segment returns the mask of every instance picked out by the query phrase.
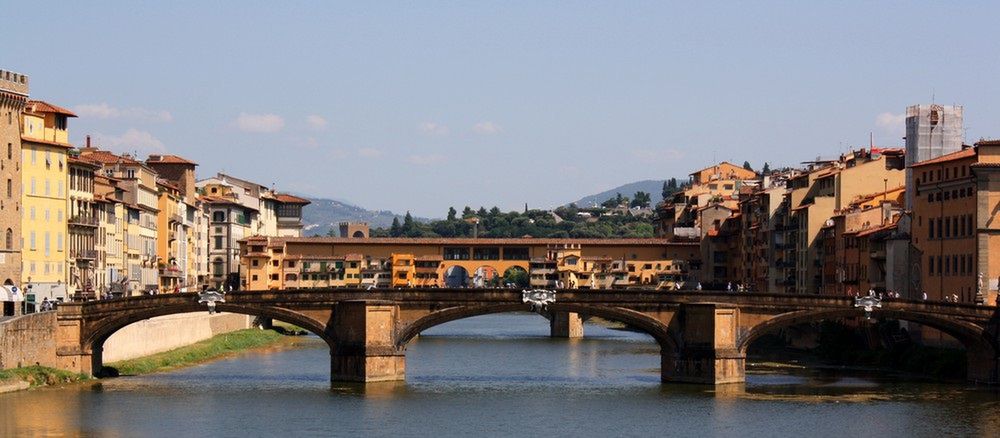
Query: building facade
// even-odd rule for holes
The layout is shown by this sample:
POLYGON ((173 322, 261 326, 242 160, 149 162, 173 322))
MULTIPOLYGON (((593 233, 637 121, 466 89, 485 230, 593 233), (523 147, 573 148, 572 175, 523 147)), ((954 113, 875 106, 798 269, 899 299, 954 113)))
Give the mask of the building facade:
POLYGON ((68 299, 69 260, 66 240, 68 232, 67 217, 68 196, 67 191, 69 151, 72 147, 68 139, 68 119, 77 116, 68 110, 42 101, 29 101, 23 113, 21 130, 22 150, 21 164, 22 172, 22 240, 22 280, 29 297, 33 296, 35 301, 68 299))
POLYGON ((22 155, 20 126, 29 93, 28 76, 0 69, 0 185, 0 234, 0 301, 3 307, 0 315, 7 316, 20 314, 24 296, 20 289, 23 287, 21 250, 22 244, 21 234, 22 210, 21 188, 22 180, 22 155))

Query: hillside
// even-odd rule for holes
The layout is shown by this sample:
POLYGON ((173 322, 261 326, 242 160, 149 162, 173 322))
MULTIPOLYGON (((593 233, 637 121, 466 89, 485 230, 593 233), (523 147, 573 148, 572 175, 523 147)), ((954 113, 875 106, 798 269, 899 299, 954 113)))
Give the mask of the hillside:
POLYGON ((329 230, 337 228, 337 224, 342 221, 367 222, 373 229, 379 227, 389 227, 396 216, 402 220, 402 216, 389 211, 382 210, 378 211, 367 209, 341 201, 331 199, 307 197, 312 202, 303 209, 304 236, 326 235, 329 230))
POLYGON ((586 196, 574 202, 579 207, 589 207, 600 204, 607 200, 615 197, 617 193, 630 198, 638 191, 643 191, 649 193, 651 197, 652 204, 655 205, 662 200, 662 187, 665 180, 643 180, 622 185, 600 193, 586 196))

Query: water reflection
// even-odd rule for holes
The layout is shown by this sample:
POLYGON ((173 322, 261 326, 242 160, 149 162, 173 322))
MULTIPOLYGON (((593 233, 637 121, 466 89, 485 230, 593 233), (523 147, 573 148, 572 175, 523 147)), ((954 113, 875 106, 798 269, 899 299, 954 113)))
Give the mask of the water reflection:
POLYGON ((412 342, 407 352, 407 381, 370 384, 329 384, 329 353, 320 339, 305 340, 294 348, 246 354, 197 367, 151 376, 117 378, 89 384, 0 395, 0 436, 47 435, 147 436, 346 435, 384 436, 421 434, 498 436, 605 435, 764 435, 935 435, 1000 436, 1000 400, 996 392, 972 387, 898 381, 876 373, 843 373, 792 368, 752 368, 746 384, 717 386, 659 384, 659 348, 648 335, 587 325, 585 338, 571 341, 547 338, 547 322, 536 315, 490 315, 446 324, 430 330, 412 342))

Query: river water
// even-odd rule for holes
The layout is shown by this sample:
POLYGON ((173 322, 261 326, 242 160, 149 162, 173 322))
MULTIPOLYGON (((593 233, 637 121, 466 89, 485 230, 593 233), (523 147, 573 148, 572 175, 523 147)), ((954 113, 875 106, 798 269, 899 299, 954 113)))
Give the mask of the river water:
POLYGON ((0 436, 214 436, 218 437, 359 435, 364 436, 855 436, 1000 436, 1000 394, 973 386, 906 382, 878 376, 789 369, 765 369, 749 372, 745 386, 719 388, 659 383, 659 349, 650 336, 587 324, 584 340, 549 339, 547 322, 537 315, 487 315, 449 323, 426 331, 407 348, 407 382, 363 385, 330 385, 329 354, 319 338, 302 338, 298 346, 254 352, 174 372, 0 395, 0 436))

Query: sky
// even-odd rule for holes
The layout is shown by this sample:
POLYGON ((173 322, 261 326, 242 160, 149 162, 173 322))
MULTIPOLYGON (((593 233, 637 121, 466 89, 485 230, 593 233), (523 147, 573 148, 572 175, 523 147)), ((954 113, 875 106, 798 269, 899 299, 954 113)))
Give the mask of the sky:
POLYGON ((441 218, 449 207, 549 208, 635 180, 680 177, 714 162, 790 165, 868 145, 870 132, 878 146, 902 146, 904 108, 919 103, 963 104, 967 142, 1000 135, 1000 39, 995 32, 999 2, 625 2, 478 1, 474 2, 186 2, 43 2, 25 10, 22 2, 0 1, 0 10, 23 13, 4 21, 4 44, 0 44, 0 67, 29 75, 32 97, 73 109, 80 117, 70 121, 71 141, 80 146, 88 133, 100 147, 120 152, 177 154, 199 163, 199 179, 221 171, 285 191, 347 200, 365 207, 441 218))

